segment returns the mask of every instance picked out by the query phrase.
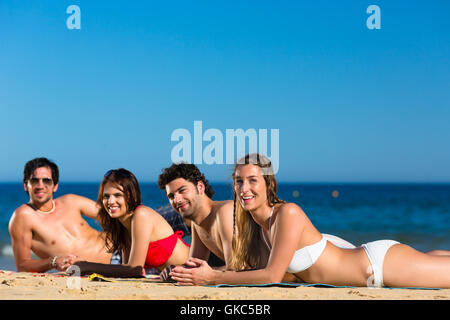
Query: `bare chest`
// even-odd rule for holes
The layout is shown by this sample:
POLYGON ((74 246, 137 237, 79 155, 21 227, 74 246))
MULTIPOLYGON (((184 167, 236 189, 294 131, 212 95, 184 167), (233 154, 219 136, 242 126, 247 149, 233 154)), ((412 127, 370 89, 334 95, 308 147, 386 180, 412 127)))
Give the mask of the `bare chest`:
POLYGON ((56 252, 67 251, 72 250, 90 237, 90 228, 85 220, 79 214, 78 216, 66 214, 65 216, 60 213, 55 213, 47 215, 37 214, 33 222, 32 233, 32 249, 36 254, 40 253, 44 255, 52 254, 56 252))
POLYGON ((222 240, 219 233, 218 228, 214 225, 208 230, 198 227, 196 229, 199 238, 206 247, 212 252, 219 257, 223 258, 224 254, 223 253, 222 240))

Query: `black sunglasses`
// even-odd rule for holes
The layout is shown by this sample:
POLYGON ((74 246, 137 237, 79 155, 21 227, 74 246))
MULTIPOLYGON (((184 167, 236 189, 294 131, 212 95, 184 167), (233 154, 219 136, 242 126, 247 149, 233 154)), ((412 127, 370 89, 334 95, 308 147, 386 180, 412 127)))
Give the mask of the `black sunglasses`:
POLYGON ((50 186, 53 182, 52 178, 39 178, 33 177, 29 179, 30 182, 32 186, 38 185, 41 180, 42 180, 43 184, 49 186, 50 186))
POLYGON ((111 169, 105 173, 104 178, 110 177, 109 176, 114 173, 119 176, 126 178, 131 178, 131 177, 126 171, 118 169, 111 169))

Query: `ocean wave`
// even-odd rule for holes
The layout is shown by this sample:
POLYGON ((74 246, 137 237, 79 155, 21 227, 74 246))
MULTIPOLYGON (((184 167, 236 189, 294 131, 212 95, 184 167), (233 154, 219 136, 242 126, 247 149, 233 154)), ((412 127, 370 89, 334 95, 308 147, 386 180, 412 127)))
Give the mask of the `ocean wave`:
POLYGON ((14 257, 14 255, 11 243, 4 242, 0 241, 0 257, 14 257))
POLYGON ((5 245, 1 247, 0 252, 0 256, 7 257, 14 257, 14 255, 13 250, 11 245, 5 245))

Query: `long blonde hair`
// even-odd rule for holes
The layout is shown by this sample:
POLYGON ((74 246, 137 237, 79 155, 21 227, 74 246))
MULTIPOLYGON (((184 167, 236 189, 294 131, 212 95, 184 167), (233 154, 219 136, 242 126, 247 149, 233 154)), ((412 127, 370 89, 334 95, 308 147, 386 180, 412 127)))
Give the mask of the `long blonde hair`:
MULTIPOLYGON (((260 269, 265 267, 270 253, 261 236, 261 228, 252 217, 250 213, 243 208, 234 190, 233 238, 232 243, 233 252, 231 262, 231 268, 236 271, 254 269, 260 269)), ((251 164, 255 165, 260 168, 264 178, 267 190, 267 197, 268 205, 271 207, 278 203, 286 203, 277 197, 277 183, 273 172, 273 168, 269 159, 265 156, 261 154, 247 154, 244 158, 240 159, 235 166, 232 176, 234 185, 236 169, 240 166, 251 164)))

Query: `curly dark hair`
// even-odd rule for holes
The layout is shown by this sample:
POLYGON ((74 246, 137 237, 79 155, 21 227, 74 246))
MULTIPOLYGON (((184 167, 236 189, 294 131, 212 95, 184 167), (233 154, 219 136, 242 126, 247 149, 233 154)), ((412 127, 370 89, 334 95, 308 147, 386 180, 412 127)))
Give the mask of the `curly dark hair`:
POLYGON ((162 174, 158 177, 158 185, 160 189, 164 190, 167 184, 176 179, 182 178, 196 185, 200 181, 202 181, 205 187, 205 194, 211 199, 215 194, 211 186, 206 178, 194 164, 182 163, 176 163, 178 164, 173 164, 169 167, 162 170, 162 174))

